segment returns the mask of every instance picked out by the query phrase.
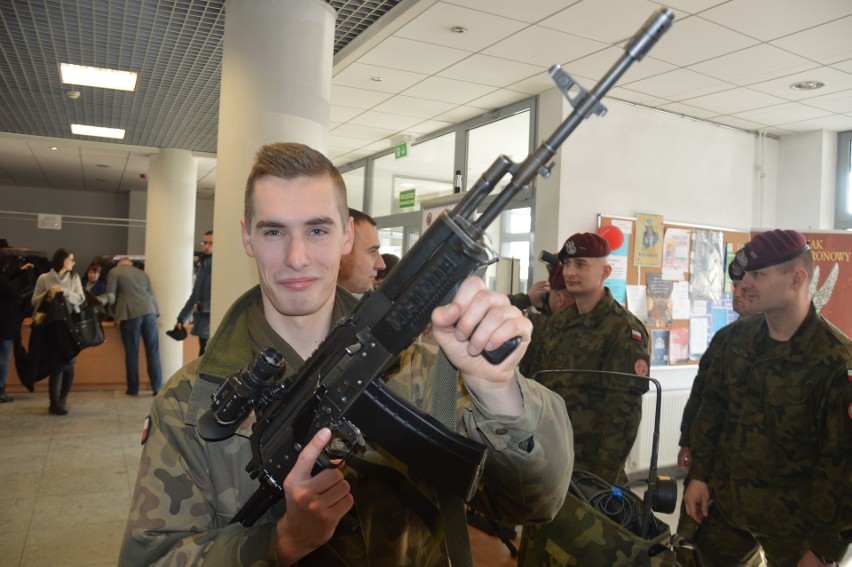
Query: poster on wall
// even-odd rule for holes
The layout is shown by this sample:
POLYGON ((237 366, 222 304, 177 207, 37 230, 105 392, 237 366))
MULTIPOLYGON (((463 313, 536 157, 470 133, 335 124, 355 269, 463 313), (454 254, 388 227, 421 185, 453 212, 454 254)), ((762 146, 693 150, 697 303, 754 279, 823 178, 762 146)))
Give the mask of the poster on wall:
POLYGON ((723 231, 694 229, 692 233, 692 253, 690 274, 690 297, 693 301, 698 300, 708 300, 719 302, 723 292, 724 276, 726 272, 726 266, 724 266, 724 236, 723 231))
POLYGON ((634 245, 634 265, 639 266, 661 266, 662 258, 663 238, 663 216, 643 213, 638 213, 636 223, 636 241, 634 245))
POLYGON ((814 277, 811 286, 811 294, 815 307, 819 313, 848 336, 852 336, 852 310, 849 306, 852 299, 852 233, 845 231, 816 231, 802 232, 811 247, 815 265, 814 277))
POLYGON ((645 320, 645 325, 649 327, 666 327, 671 326, 672 320, 672 301, 673 281, 663 279, 662 273, 647 273, 646 279, 647 316, 645 320))

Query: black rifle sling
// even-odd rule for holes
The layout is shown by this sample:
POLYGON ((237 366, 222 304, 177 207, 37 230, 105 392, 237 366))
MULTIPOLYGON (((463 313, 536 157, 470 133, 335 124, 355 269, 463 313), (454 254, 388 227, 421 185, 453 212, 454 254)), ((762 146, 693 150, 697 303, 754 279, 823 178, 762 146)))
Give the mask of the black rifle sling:
MULTIPOLYGON (((465 507, 462 498, 443 488, 438 488, 438 502, 444 527, 444 533, 451 565, 455 567, 473 567, 468 531, 465 507)), ((456 431, 456 405, 458 381, 458 372, 447 359, 445 353, 440 349, 437 359, 433 388, 432 415, 450 430, 456 431)))

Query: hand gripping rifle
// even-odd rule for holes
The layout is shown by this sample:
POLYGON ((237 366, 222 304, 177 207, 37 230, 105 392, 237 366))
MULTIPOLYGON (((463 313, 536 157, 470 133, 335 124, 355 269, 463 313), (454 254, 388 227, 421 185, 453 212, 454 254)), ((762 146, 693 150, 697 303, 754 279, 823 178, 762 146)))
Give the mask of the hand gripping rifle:
MULTIPOLYGON (((476 490, 487 450, 482 445, 445 428, 435 419, 390 393, 379 378, 391 363, 428 326, 433 309, 450 301, 458 285, 468 276, 497 258, 484 243, 484 232, 520 190, 531 183, 537 174, 548 177, 554 164, 546 165, 570 133, 590 114, 604 115, 606 110, 600 101, 634 61, 640 60, 670 26, 673 19, 671 9, 659 9, 626 45, 625 52, 592 91, 586 91, 556 64, 549 72, 574 109, 554 133, 518 165, 503 154, 495 161, 449 213, 443 212, 385 279, 380 289, 366 294, 348 317, 340 321, 298 372, 288 380, 276 381, 283 369, 280 354, 268 348, 248 367, 227 380, 213 397, 213 406, 200 422, 200 433, 208 441, 228 438, 253 407, 257 418, 251 435, 252 459, 246 468, 261 485, 231 521, 250 526, 283 496, 282 481, 293 467, 301 450, 322 427, 329 427, 353 451, 364 444, 363 434, 428 480, 469 500, 476 490), (474 221, 477 208, 508 172, 513 179, 474 221), (576 87, 575 97, 568 91, 576 87)), ((495 365, 505 358, 520 342, 518 337, 483 355, 495 365)), ((340 458, 327 448, 314 471, 330 466, 330 458, 340 458)))

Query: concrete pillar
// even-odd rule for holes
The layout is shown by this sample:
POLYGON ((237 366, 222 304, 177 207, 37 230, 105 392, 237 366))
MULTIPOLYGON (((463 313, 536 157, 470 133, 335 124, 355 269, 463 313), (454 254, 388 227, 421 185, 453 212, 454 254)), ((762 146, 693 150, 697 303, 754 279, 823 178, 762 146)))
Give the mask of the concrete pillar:
POLYGON ((243 214, 245 184, 257 150, 264 144, 276 142, 301 142, 325 153, 327 144, 335 11, 323 0, 228 0, 226 7, 217 152, 216 193, 214 213, 215 250, 212 275, 212 304, 211 323, 213 332, 234 300, 258 282, 254 261, 245 255, 240 236, 240 220, 243 214))
POLYGON ((173 327, 177 316, 191 292, 193 271, 192 263, 195 246, 194 232, 197 178, 197 160, 189 150, 161 149, 159 153, 151 158, 147 191, 147 221, 145 241, 145 270, 151 279, 160 314, 158 323, 160 355, 164 382, 176 371, 183 366, 183 344, 168 337, 165 332, 173 327))

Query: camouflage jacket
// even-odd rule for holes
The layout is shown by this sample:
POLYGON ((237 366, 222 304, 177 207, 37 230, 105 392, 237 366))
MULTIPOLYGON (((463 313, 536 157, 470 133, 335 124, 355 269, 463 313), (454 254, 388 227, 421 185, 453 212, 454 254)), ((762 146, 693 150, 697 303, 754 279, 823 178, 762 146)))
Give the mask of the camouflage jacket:
POLYGON ((710 365, 721 353, 721 345, 730 325, 728 325, 718 330, 714 335, 710 343, 699 361, 698 370, 694 379, 688 400, 684 408, 682 418, 680 429, 681 433, 678 443, 680 447, 690 447, 689 434, 692 425, 698 413, 700 406, 702 393, 704 389, 705 380, 705 376, 710 365))
POLYGON ((647 375, 649 358, 647 329, 635 316, 613 299, 609 289, 605 289, 605 295, 589 313, 580 314, 575 304, 551 316, 530 316, 534 326, 531 343, 520 365, 521 372, 560 394, 565 399, 574 432, 575 469, 591 472, 610 482, 625 481, 623 468, 638 431, 641 415, 641 395, 648 390, 648 384, 597 374, 571 374, 563 373, 533 374, 545 370, 598 370, 647 375))
MULTIPOLYGON (((119 561, 119 565, 245 565, 258 566, 277 565, 275 520, 284 512, 280 502, 251 527, 228 523, 260 485, 244 470, 251 458, 250 437, 253 414, 230 439, 214 443, 202 441, 195 429, 199 418, 210 407, 210 396, 226 377, 243 367, 263 347, 272 346, 282 351, 290 373, 305 362, 271 329, 263 316, 259 288, 253 289, 234 304, 211 341, 203 358, 187 365, 171 379, 152 405, 150 431, 143 453, 119 561)), ((509 524, 551 520, 561 506, 570 476, 570 426, 562 399, 533 382, 519 378, 526 413, 511 422, 490 414, 467 395, 460 418, 460 430, 487 445, 489 452, 481 492, 474 502, 483 500, 486 489, 494 507, 489 512, 509 524)), ((321 566, 447 565, 440 519, 428 484, 410 481, 377 452, 370 449, 358 462, 350 462, 345 471, 355 497, 360 529, 353 534, 334 538, 298 563, 321 566)), ((421 405, 430 405, 431 354, 415 346, 404 353, 400 372, 388 385, 421 405)), ((354 298, 338 287, 333 321, 354 308, 354 298)))
POLYGON ((707 482, 718 512, 735 528, 756 530, 769 536, 803 540, 803 549, 811 548, 820 556, 842 558, 852 533, 852 366, 852 342, 816 312, 812 304, 809 315, 789 341, 772 344, 764 317, 748 317, 732 324, 722 342, 721 353, 708 369, 700 409, 690 435, 694 462, 690 472, 692 478, 707 482))

